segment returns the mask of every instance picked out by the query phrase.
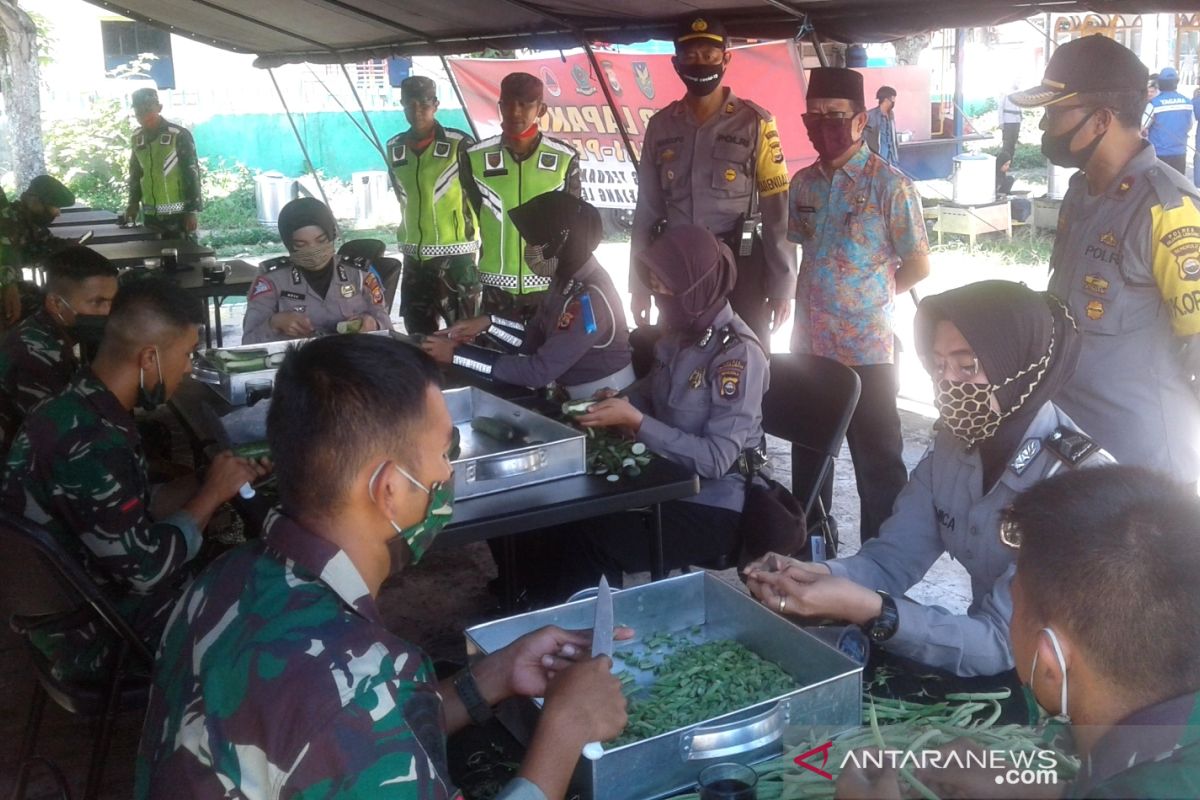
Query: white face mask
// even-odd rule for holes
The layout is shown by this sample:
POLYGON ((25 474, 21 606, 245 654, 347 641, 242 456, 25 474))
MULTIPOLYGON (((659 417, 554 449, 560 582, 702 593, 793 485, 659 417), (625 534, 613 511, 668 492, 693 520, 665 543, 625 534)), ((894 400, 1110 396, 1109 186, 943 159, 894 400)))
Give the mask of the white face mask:
MULTIPOLYGON (((1045 627, 1040 631, 1048 637, 1054 652, 1056 661, 1062 674, 1062 682, 1060 694, 1060 712, 1052 717, 1068 724, 1070 721, 1070 715, 1068 709, 1068 690, 1067 667, 1064 655, 1056 633, 1050 627, 1045 627)), ((1030 689, 1032 693, 1032 684, 1035 679, 1038 660, 1038 652, 1035 648, 1030 675, 1030 689)), ((1036 692, 1033 697, 1036 703, 1036 692)))

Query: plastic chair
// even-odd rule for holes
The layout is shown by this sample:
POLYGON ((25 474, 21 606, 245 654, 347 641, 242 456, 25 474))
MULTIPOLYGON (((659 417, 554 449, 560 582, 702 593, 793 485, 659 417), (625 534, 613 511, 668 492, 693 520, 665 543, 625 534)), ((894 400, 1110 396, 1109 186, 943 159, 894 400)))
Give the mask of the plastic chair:
POLYGON ((835 460, 841 448, 861 391, 859 376, 851 369, 834 360, 810 354, 775 354, 770 357, 770 388, 763 399, 763 426, 766 433, 788 441, 792 446, 792 493, 801 504, 810 526, 810 534, 819 531, 826 544, 826 557, 835 556, 838 542, 835 528, 820 496, 823 485, 833 474, 835 460))
POLYGON ((352 258, 362 258, 372 263, 378 273, 383 286, 386 307, 390 313, 399 285, 402 263, 399 259, 385 257, 386 246, 383 241, 376 239, 347 240, 338 251, 341 256, 352 258))
POLYGON ((64 550, 46 529, 22 518, 0 510, 0 600, 13 628, 22 638, 34 668, 35 686, 19 757, 16 780, 11 798, 23 798, 31 768, 37 761, 47 766, 65 797, 72 796, 62 774, 53 764, 35 755, 40 723, 48 697, 69 713, 99 720, 82 798, 92 800, 99 790, 117 713, 144 708, 148 701, 153 654, 75 558, 64 550), (54 677, 49 659, 31 643, 30 634, 47 626, 75 627, 90 621, 114 634, 120 646, 110 675, 100 675, 96 683, 77 684, 54 677))

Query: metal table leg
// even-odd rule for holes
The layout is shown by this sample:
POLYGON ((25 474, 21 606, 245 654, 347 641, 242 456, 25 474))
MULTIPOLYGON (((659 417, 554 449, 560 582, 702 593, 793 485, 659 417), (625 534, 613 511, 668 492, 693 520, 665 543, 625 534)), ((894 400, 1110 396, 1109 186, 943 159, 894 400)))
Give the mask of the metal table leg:
POLYGON ((213 297, 213 302, 216 334, 215 335, 217 346, 219 348, 223 347, 223 339, 221 313, 220 310, 223 297, 213 297))
POLYGON ((655 504, 652 508, 652 514, 653 520, 652 524, 651 563, 651 580, 655 581, 663 579, 665 575, 663 545, 661 504, 655 504))

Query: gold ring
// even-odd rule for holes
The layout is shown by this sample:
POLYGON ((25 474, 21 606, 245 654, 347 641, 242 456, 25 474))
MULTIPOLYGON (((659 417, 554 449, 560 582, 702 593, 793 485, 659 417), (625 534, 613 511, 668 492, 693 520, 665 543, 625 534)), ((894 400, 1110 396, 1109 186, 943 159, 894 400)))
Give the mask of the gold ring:
POLYGON ((785 612, 785 608, 787 600, 786 595, 780 598, 778 610, 781 614, 785 612))

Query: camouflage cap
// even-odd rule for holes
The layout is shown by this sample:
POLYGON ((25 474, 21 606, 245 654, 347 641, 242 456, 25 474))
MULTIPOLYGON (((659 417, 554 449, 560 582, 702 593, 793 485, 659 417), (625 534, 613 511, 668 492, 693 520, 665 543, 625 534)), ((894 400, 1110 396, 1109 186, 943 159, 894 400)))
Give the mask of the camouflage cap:
POLYGON ((539 101, 543 99, 544 91, 544 83, 534 75, 523 72, 513 72, 505 76, 501 82, 500 91, 501 98, 508 98, 528 102, 539 101))
POLYGON ((134 109, 144 109, 154 105, 161 104, 156 89, 147 87, 139 89, 133 92, 131 98, 131 104, 134 109))
POLYGON ((58 180, 50 175, 43 174, 34 178, 29 185, 26 193, 36 197, 45 205, 60 208, 67 207, 75 204, 75 197, 72 191, 58 180))
POLYGON ((404 79, 400 84, 402 102, 409 100, 424 101, 437 101, 436 84, 432 79, 424 76, 411 76, 404 79))

